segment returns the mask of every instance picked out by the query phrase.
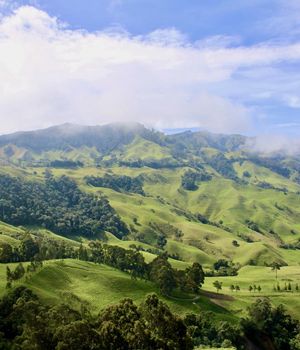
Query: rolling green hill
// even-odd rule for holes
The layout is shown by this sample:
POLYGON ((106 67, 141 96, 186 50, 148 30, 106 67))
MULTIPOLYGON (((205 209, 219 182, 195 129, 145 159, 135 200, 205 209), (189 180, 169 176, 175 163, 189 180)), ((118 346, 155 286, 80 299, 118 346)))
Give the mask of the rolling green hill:
MULTIPOLYGON (((89 307, 92 312, 96 314, 102 309, 110 305, 116 304, 125 297, 130 298, 139 303, 144 300, 146 295, 154 292, 158 293, 157 288, 150 282, 139 280, 133 280, 129 275, 125 273, 104 265, 97 265, 93 263, 69 259, 63 260, 47 261, 40 270, 31 275, 27 275, 26 279, 18 281, 18 284, 23 284, 31 289, 47 304, 59 304, 63 302, 70 304, 75 308, 83 302, 89 307)), ((219 319, 235 320, 236 316, 232 315, 225 309, 212 301, 206 296, 196 297, 192 295, 180 295, 176 298, 162 298, 171 308, 175 312, 182 315, 196 310, 209 311, 213 311, 219 319)), ((1 263, 0 268, 1 283, 0 286, 0 295, 4 295, 5 289, 5 266, 1 263)), ((15 264, 8 264, 12 269, 15 264)))
MULTIPOLYGON (((217 135, 204 132, 187 132, 171 136, 148 129, 139 124, 125 125, 109 125, 101 127, 82 127, 69 124, 38 131, 0 136, 0 176, 6 176, 44 191, 44 184, 49 173, 57 180, 66 175, 76 185, 76 193, 88 202, 89 195, 108 199, 111 217, 127 228, 126 234, 118 235, 116 231, 109 232, 109 225, 98 227, 93 224, 93 235, 88 235, 80 227, 64 232, 59 223, 52 227, 39 216, 39 221, 23 222, 18 212, 18 224, 13 224, 15 216, 7 217, 6 212, 8 203, 0 199, 0 243, 7 243, 16 250, 28 229, 35 240, 43 237, 77 247, 81 244, 88 246, 90 240, 100 239, 108 244, 141 251, 147 263, 151 262, 159 253, 166 252, 173 267, 183 269, 195 262, 199 262, 207 272, 212 272, 215 261, 222 259, 232 262, 238 271, 238 276, 207 277, 204 287, 208 294, 195 302, 167 300, 173 309, 181 313, 199 308, 214 311, 221 317, 235 318, 243 314, 241 310, 260 294, 248 292, 249 283, 259 283, 262 288, 261 294, 270 297, 275 304, 284 303, 296 317, 300 316, 290 305, 298 305, 298 293, 273 292, 274 277, 267 266, 276 261, 282 266, 279 276, 281 282, 299 283, 300 265, 300 155, 264 155, 251 152, 248 146, 254 140, 238 135, 217 135), (93 186, 87 182, 87 177, 118 179, 118 188, 107 182, 105 187, 93 186), (215 296, 212 283, 216 280, 223 280, 223 292, 230 297, 221 299, 215 296), (133 186, 127 186, 134 179, 139 179, 143 191, 138 193, 133 186), (229 289, 231 284, 240 284, 241 291, 232 293, 229 289)), ((26 282, 45 302, 57 303, 63 297, 84 300, 97 309, 115 302, 125 296, 131 297, 139 303, 147 293, 157 290, 148 282, 130 280, 130 276, 111 268, 73 260, 50 261, 26 282), (72 290, 72 295, 64 294, 66 290, 72 290)), ((86 218, 85 225, 91 218, 76 201, 78 213, 86 218)), ((68 219, 75 215, 71 204, 66 212, 68 219)), ((39 208, 47 208, 47 203, 41 202, 39 208)), ((2 278, 6 267, 1 264, 2 278)), ((53 208, 53 215, 60 216, 53 208)))

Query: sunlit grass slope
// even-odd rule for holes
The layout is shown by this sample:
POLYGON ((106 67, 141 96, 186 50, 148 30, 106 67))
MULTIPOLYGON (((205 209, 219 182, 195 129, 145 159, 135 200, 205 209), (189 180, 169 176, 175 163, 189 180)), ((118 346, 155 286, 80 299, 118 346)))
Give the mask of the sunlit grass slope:
MULTIPOLYGON (((126 223, 145 236, 145 242, 155 247, 155 233, 151 227, 152 222, 172 225, 182 231, 183 235, 180 241, 176 240, 171 236, 167 237, 168 242, 166 247, 170 254, 176 254, 184 261, 191 262, 196 260, 206 266, 211 266, 213 262, 219 258, 227 258, 244 265, 254 260, 259 265, 276 260, 289 264, 293 264, 300 259, 300 251, 284 250, 278 246, 283 243, 295 243, 300 237, 300 204, 299 195, 294 192, 300 186, 262 167, 256 166, 249 162, 244 162, 242 166, 235 164, 238 174, 242 177, 244 170, 257 174, 259 179, 266 178, 275 185, 288 187, 291 192, 285 193, 278 191, 258 188, 251 177, 248 184, 239 184, 231 180, 215 175, 211 181, 199 183, 197 191, 186 191, 181 188, 181 177, 188 168, 169 169, 133 168, 119 167, 105 168, 87 167, 76 169, 52 169, 55 176, 67 175, 74 179, 79 185, 82 190, 92 193, 102 193, 107 196, 111 204, 126 223), (142 175, 144 179, 144 189, 146 193, 146 197, 137 194, 116 192, 110 189, 87 186, 84 179, 88 175, 102 176, 107 172, 122 175, 134 176, 142 175), (222 226, 230 228, 231 232, 215 226, 194 221, 187 217, 185 213, 194 214, 200 213, 216 223, 222 222, 222 226), (259 226, 261 233, 254 231, 247 227, 246 220, 253 221, 259 226), (249 243, 241 238, 246 235, 251 238, 254 243, 249 243), (238 241, 238 248, 232 244, 233 239, 238 241)), ((44 168, 34 168, 20 169, 12 168, 12 172, 29 180, 43 181, 44 168)), ((134 241, 136 236, 132 234, 129 240, 134 241)), ((207 172, 213 172, 208 167, 207 172)), ((136 147, 134 143, 129 146, 136 147)))
MULTIPOLYGON (((135 302, 140 303, 148 293, 158 293, 157 289, 150 281, 134 280, 127 274, 107 266, 70 259, 62 261, 47 261, 42 268, 31 276, 19 282, 31 288, 45 303, 54 304, 64 302, 75 305, 84 302, 90 309, 93 313, 97 313, 103 308, 107 306, 118 302, 124 298, 132 298, 135 302)), ((180 314, 184 314, 191 311, 196 312, 200 310, 207 311, 212 311, 216 313, 216 318, 234 320, 235 318, 222 307, 214 303, 204 296, 197 298, 193 295, 182 295, 176 292, 176 298, 162 298, 171 307, 173 311, 180 314)), ((5 281, 6 265, 0 264, 0 293, 2 296, 5 291, 5 281)), ((12 269, 15 264, 8 264, 12 269)))
POLYGON ((232 301, 221 300, 220 305, 222 305, 232 312, 240 317, 246 314, 247 307, 258 297, 269 297, 272 303, 275 305, 283 304, 290 314, 291 314, 300 320, 300 292, 296 290, 296 285, 297 283, 300 289, 300 265, 282 267, 278 272, 277 281, 275 273, 271 268, 259 266, 246 266, 239 270, 239 276, 219 277, 207 277, 203 289, 216 292, 216 291, 212 283, 217 280, 222 282, 222 289, 220 293, 233 296, 234 300, 232 301), (256 291, 249 292, 249 285, 254 286, 254 284, 262 288, 261 292, 256 291), (229 287, 232 285, 240 287, 240 291, 231 291, 229 287), (287 287, 290 282, 293 291, 285 291, 284 288, 286 283, 287 287), (278 286, 276 285, 279 284, 281 291, 274 291, 273 288, 278 286))

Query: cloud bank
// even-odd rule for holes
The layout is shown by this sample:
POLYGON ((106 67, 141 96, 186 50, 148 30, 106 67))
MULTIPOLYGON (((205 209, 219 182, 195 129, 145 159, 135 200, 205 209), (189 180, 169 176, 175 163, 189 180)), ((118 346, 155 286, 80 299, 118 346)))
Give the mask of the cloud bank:
POLYGON ((31 6, 22 6, 9 15, 3 16, 0 21, 0 133, 37 128, 68 122, 87 124, 99 124, 117 121, 136 121, 159 128, 201 127, 211 131, 228 133, 239 132, 246 133, 255 129, 255 124, 266 116, 259 110, 258 101, 276 100, 294 108, 300 108, 298 86, 295 82, 295 73, 283 70, 282 65, 300 63, 300 43, 264 43, 253 46, 243 46, 238 38, 218 36, 191 43, 185 36, 174 28, 157 30, 144 36, 133 36, 123 31, 108 30, 92 33, 71 29, 43 11, 31 6))

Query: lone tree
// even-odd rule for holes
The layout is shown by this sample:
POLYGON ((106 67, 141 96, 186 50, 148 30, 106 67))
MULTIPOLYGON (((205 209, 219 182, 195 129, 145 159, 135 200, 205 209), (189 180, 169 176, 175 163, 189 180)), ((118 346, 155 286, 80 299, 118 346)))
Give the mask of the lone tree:
POLYGON ((222 282, 216 281, 213 283, 214 288, 215 287, 218 293, 222 288, 222 282))
POLYGON ((277 279, 277 273, 279 269, 280 271, 281 265, 279 263, 274 261, 271 265, 270 265, 273 271, 275 271, 276 275, 276 281, 277 279))

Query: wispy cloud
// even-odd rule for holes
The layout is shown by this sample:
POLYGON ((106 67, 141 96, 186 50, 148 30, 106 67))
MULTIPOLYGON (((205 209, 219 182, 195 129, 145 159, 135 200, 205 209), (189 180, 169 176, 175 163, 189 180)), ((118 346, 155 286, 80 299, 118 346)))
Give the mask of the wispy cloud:
POLYGON ((265 19, 263 23, 260 23, 264 30, 274 35, 281 35, 281 40, 285 40, 293 38, 297 38, 300 32, 300 4, 299 0, 275 0, 273 3, 274 9, 275 7, 274 15, 267 19, 265 19))
POLYGON ((185 35, 174 28, 157 30, 144 36, 132 36, 128 33, 110 30, 93 33, 69 29, 55 18, 42 11, 30 6, 23 6, 3 18, 0 24, 0 132, 41 127, 68 121, 72 122, 94 124, 116 121, 137 121, 159 127, 202 127, 219 132, 246 132, 252 129, 256 116, 256 109, 250 104, 260 95, 262 99, 275 96, 279 103, 283 103, 283 96, 296 96, 297 84, 288 85, 295 73, 282 70, 280 66, 300 62, 300 43, 296 42, 282 44, 268 43, 247 47, 241 45, 239 38, 218 36, 197 42, 190 42, 185 35), (281 85, 274 85, 274 79, 280 75, 281 85), (271 74, 274 70, 281 73, 275 76, 271 74))
POLYGON ((248 145, 248 149, 253 152, 258 152, 263 153, 267 155, 273 154, 284 153, 290 155, 300 155, 300 140, 297 138, 291 138, 286 136, 279 133, 275 134, 276 133, 266 133, 259 136, 249 141, 248 145))

